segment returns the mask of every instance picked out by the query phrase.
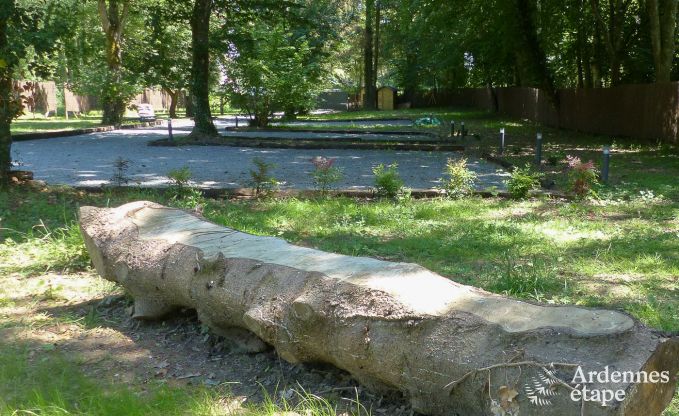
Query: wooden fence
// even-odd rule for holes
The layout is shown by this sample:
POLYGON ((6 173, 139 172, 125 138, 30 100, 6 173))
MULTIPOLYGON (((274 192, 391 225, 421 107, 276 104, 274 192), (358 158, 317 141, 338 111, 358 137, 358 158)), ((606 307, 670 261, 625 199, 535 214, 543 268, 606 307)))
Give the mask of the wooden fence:
POLYGON ((659 141, 671 143, 679 143, 679 82, 654 84, 628 85, 611 88, 585 89, 562 89, 558 91, 559 107, 558 112, 545 92, 534 88, 512 87, 491 89, 487 88, 467 88, 418 94, 413 101, 414 107, 449 106, 470 107, 496 112, 513 117, 535 121, 550 126, 597 134, 615 135, 639 138, 649 141, 659 141))
MULTIPOLYGON (((57 87, 54 81, 37 82, 29 81, 16 81, 15 85, 22 88, 22 94, 27 98, 25 101, 29 111, 49 115, 55 115, 58 106, 57 99, 57 87), (28 85, 28 89, 23 87, 28 85)), ((79 95, 67 88, 64 91, 65 110, 74 113, 86 113, 92 110, 100 110, 101 106, 98 97, 90 95, 79 95)), ((142 92, 136 95, 128 104, 128 106, 145 103, 153 105, 155 110, 167 110, 170 106, 170 98, 168 94, 159 89, 151 88, 145 88, 142 92)))

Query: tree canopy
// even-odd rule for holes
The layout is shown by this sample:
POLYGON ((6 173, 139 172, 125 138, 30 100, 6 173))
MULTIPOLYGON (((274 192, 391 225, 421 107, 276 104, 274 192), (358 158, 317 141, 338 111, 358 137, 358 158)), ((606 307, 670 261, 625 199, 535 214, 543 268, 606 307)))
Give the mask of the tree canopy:
MULTIPOLYGON (((666 82, 679 79, 677 18, 678 0, 402 0, 183 0, 179 1, 159 0, 0 0, 0 98, 3 104, 0 130, 7 135, 2 149, 8 149, 10 121, 20 112, 11 82, 21 79, 54 81, 81 93, 100 97, 104 124, 119 124, 130 99, 144 87, 160 87, 172 97, 171 113, 174 117, 181 91, 187 92, 195 120, 194 136, 216 135, 209 102, 211 93, 228 94, 232 104, 254 114, 261 125, 277 110, 290 116, 310 108, 319 89, 338 88, 360 97, 365 107, 374 108, 376 86, 387 85, 399 88, 407 101, 419 90, 436 90, 463 87, 530 86, 543 88, 558 106, 556 90, 564 87, 595 88, 634 83, 666 82)), ((8 152, 3 151, 0 165, 9 166, 8 152)))

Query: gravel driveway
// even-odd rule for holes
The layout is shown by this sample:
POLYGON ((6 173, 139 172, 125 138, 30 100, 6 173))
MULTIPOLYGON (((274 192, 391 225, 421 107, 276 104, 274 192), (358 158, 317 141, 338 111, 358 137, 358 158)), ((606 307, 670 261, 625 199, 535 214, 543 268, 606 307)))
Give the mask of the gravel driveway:
MULTIPOLYGON (((338 186, 342 188, 369 188, 373 183, 372 167, 381 164, 398 163, 399 171, 407 186, 414 188, 429 188, 436 187, 444 169, 447 158, 458 158, 461 154, 454 152, 444 152, 330 149, 326 150, 270 149, 218 146, 152 147, 146 145, 151 140, 167 137, 166 127, 157 127, 135 130, 122 130, 69 137, 13 143, 12 152, 13 158, 23 169, 33 171, 36 179, 52 184, 58 184, 95 186, 109 183, 114 171, 112 164, 119 157, 128 160, 130 165, 127 175, 131 183, 143 186, 162 186, 168 183, 166 173, 172 169, 188 166, 193 174, 194 181, 200 186, 210 188, 247 187, 250 178, 249 170, 253 168, 252 159, 258 157, 275 165, 273 173, 277 179, 284 182, 283 187, 303 189, 313 187, 309 174, 313 167, 309 160, 315 156, 336 157, 336 165, 344 170, 344 179, 338 186)), ((469 159, 470 166, 479 176, 479 189, 495 186, 502 189, 508 174, 498 166, 479 159, 469 159)), ((179 135, 189 133, 191 126, 191 121, 175 121, 175 133, 179 135)), ((220 132, 225 135, 223 127, 234 124, 228 120, 218 120, 216 124, 220 132)))

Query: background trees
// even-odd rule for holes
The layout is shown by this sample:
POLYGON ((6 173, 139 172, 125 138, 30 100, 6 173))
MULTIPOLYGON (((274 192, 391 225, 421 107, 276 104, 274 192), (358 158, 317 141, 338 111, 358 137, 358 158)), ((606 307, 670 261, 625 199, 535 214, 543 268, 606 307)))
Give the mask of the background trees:
POLYGON ((171 116, 175 116, 180 90, 187 90, 195 121, 194 138, 216 135, 210 112, 210 90, 217 84, 230 93, 231 103, 253 113, 258 124, 265 124, 275 110, 292 116, 310 107, 319 88, 340 88, 359 96, 363 88, 364 107, 374 107, 377 85, 398 86, 407 102, 420 90, 489 86, 535 86, 546 90, 558 106, 556 90, 562 87, 597 88, 631 83, 664 82, 679 79, 677 17, 679 0, 187 0, 100 0, 84 2, 77 0, 0 0, 0 167, 3 172, 9 164, 9 123, 21 111, 16 91, 11 90, 13 79, 53 80, 80 93, 100 97, 104 124, 120 124, 130 98, 144 87, 160 87, 172 97, 171 116))

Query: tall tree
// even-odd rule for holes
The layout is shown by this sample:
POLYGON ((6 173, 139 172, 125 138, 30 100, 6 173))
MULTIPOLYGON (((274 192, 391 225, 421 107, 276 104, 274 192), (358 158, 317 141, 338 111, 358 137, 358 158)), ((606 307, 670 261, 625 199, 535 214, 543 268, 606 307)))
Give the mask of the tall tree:
POLYGON ((35 59, 30 59, 48 54, 57 42, 58 31, 53 31, 54 27, 45 22, 45 17, 50 14, 46 12, 51 3, 26 0, 0 0, 0 188, 8 185, 11 165, 11 148, 12 144, 11 127, 12 120, 22 114, 23 106, 22 91, 15 87, 14 83, 17 72, 22 65, 29 70, 33 68, 38 75, 50 69, 49 66, 43 69, 35 59), (32 56, 29 58, 29 50, 32 56))
POLYGON ((143 41, 143 52, 138 66, 147 84, 160 86, 170 97, 169 116, 176 119, 178 99, 181 91, 189 85, 191 70, 191 31, 188 26, 185 18, 190 11, 182 10, 183 4, 173 4, 163 1, 149 5, 144 12, 144 20, 149 30, 143 41))
POLYGON ((129 7, 129 0, 98 0, 98 7, 102 28, 105 35, 105 55, 108 73, 102 93, 102 104, 103 110, 102 125, 116 125, 121 124, 128 98, 121 87, 123 81, 122 72, 122 50, 124 29, 128 17, 129 7))
POLYGON ((195 0, 190 21, 192 36, 191 92, 192 106, 195 124, 189 137, 194 140, 201 140, 207 137, 217 136, 218 134, 213 122, 209 102, 209 88, 210 54, 209 44, 210 20, 215 0, 195 0))
POLYGON ((17 116, 18 112, 15 107, 16 105, 12 96, 12 69, 15 63, 12 58, 15 54, 10 51, 10 47, 8 35, 9 23, 15 12, 15 4, 14 0, 3 0, 0 9, 0 188, 6 187, 9 181, 9 174, 11 159, 11 146, 12 140, 10 128, 12 120, 17 116))
POLYGON ((535 21, 536 13, 534 1, 526 0, 515 0, 516 34, 519 44, 516 50, 518 64, 523 74, 522 81, 526 85, 538 86, 546 91, 553 105, 558 109, 559 101, 553 75, 548 64, 544 49, 539 39, 539 29, 536 25, 535 21))
POLYGON ((649 22, 650 35, 655 72, 655 78, 656 82, 670 82, 673 60, 676 48, 675 37, 677 22, 678 0, 645 0, 645 7, 649 22))
POLYGON ((609 59, 611 85, 618 85, 621 81, 621 65, 625 48, 629 37, 625 36, 626 21, 627 15, 631 5, 631 0, 607 0, 607 7, 608 12, 606 18, 602 10, 602 5, 600 0, 590 0, 591 9, 594 16, 598 31, 603 38, 603 43, 609 59))
POLYGON ((377 104, 375 71, 374 60, 374 33, 373 29, 375 12, 375 0, 365 0, 365 18, 364 41, 364 82, 365 88, 363 105, 366 110, 375 109, 377 104))

